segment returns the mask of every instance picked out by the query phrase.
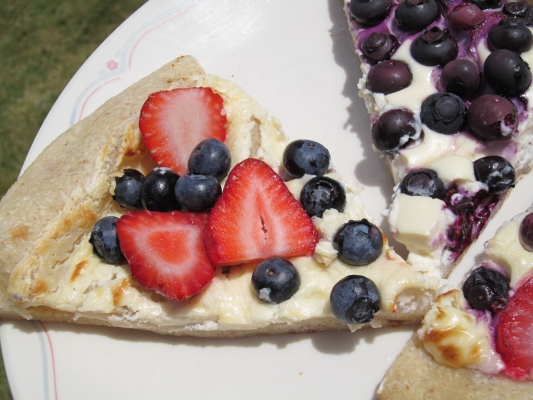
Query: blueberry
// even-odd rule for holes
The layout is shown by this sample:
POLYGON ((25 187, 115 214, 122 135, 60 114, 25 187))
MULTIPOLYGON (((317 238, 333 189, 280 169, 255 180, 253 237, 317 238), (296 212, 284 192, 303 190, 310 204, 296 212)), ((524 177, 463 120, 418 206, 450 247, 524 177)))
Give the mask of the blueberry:
POLYGON ((449 14, 449 20, 451 25, 456 28, 463 29, 470 29, 478 25, 479 25, 485 21, 485 15, 481 9, 477 5, 470 3, 460 3, 451 10, 449 14))
POLYGON ((478 136, 487 140, 503 140, 511 137, 517 129, 518 121, 517 109, 513 103, 504 97, 490 94, 486 94, 478 97, 472 101, 467 111, 467 117, 468 125, 473 132, 478 136))
POLYGON ((495 9, 501 7, 501 1, 499 0, 466 0, 469 2, 476 5, 482 10, 491 9, 495 9))
POLYGON ((284 151, 282 161, 285 169, 292 178, 300 178, 305 174, 321 176, 327 173, 330 162, 330 153, 324 146, 317 142, 309 140, 297 140, 288 144, 284 151))
POLYGON ((529 213, 529 214, 525 216, 520 225, 519 236, 519 240, 523 248, 529 252, 533 252, 533 213, 529 213))
POLYGON ((408 173, 402 180, 399 187, 401 193, 411 196, 424 196, 438 199, 442 199, 445 197, 446 191, 443 181, 439 178, 437 173, 433 170, 426 168, 419 168, 421 169, 414 170, 408 173))
POLYGON ((428 30, 425 31, 414 40, 411 45, 411 56, 419 63, 426 66, 443 66, 457 57, 458 53, 458 46, 456 41, 450 34, 448 29, 442 30, 436 26, 428 30))
POLYGON ((141 197, 144 207, 148 210, 165 212, 167 211, 178 210, 180 207, 175 197, 174 188, 180 176, 171 170, 172 169, 160 167, 161 168, 156 168, 146 176, 141 197))
POLYGON ((420 131, 417 127, 414 115, 410 110, 398 108, 389 110, 382 114, 374 124, 372 128, 372 137, 375 147, 379 150, 385 152, 394 152, 404 147, 413 140, 419 137, 420 131))
POLYGON ((224 143, 217 139, 212 138, 210 139, 206 139, 201 142, 195 147, 190 156, 188 162, 188 168, 190 173, 201 175, 209 175, 214 177, 219 181, 226 177, 230 169, 231 161, 230 153, 228 148, 224 143))
POLYGON ((342 185, 337 181, 328 177, 315 177, 308 181, 303 187, 300 194, 300 201, 307 214, 311 217, 315 216, 321 218, 327 209, 335 209, 342 213, 346 200, 346 192, 342 185))
POLYGON ((518 54, 513 51, 505 49, 499 49, 493 51, 486 59, 484 65, 484 74, 489 83, 502 95, 507 96, 519 95, 525 92, 531 84, 531 73, 527 64, 522 60, 518 54))
POLYGON ((338 258, 349 265, 360 266, 368 265, 374 261, 381 255, 383 246, 383 236, 379 228, 365 219, 357 221, 351 220, 344 224, 337 232, 333 240, 333 246, 338 252, 338 258))
POLYGON ((174 190, 175 197, 178 203, 189 211, 202 211, 207 210, 213 207, 216 201, 220 196, 222 192, 221 186, 218 181, 214 176, 204 175, 197 175, 188 173, 177 180, 174 190))
POLYGON ((392 0, 351 0, 349 6, 349 12, 353 19, 361 25, 372 26, 379 24, 386 18, 389 13, 392 4, 392 0))
POLYGON ((263 261, 253 271, 251 280, 253 289, 259 299, 265 302, 273 304, 278 304, 291 298, 299 289, 301 281, 298 271, 290 261, 278 257, 274 257, 263 261))
POLYGON ((509 280, 502 274, 495 270, 484 267, 479 267, 474 270, 465 281, 463 285, 463 295, 473 309, 482 310, 488 310, 495 312, 505 309, 507 305, 509 286, 509 280))
POLYGON ((515 171, 512 165, 504 158, 500 156, 485 156, 474 161, 474 171, 476 180, 487 185, 489 194, 493 194, 500 193, 514 186, 515 182, 515 171))
POLYGON ((367 76, 367 89, 373 92, 387 94, 393 93, 408 87, 412 81, 412 74, 408 66, 404 62, 397 60, 385 60, 372 67, 367 76))
POLYGON ((465 126, 466 118, 466 107, 463 101, 457 96, 451 93, 437 93, 427 97, 422 103, 420 116, 422 123, 437 132, 445 134, 454 134, 458 132, 465 126))
POLYGON ((493 51, 499 49, 507 49, 519 53, 525 52, 531 49, 533 45, 533 35, 528 27, 519 19, 514 18, 502 20, 496 25, 491 28, 487 37, 487 43, 490 50, 493 51))
POLYGON ((332 289, 330 296, 330 303, 332 311, 335 317, 344 323, 349 324, 367 323, 371 321, 376 313, 380 310, 380 294, 375 284, 369 279, 363 276, 357 275, 349 275, 336 283, 332 289))
POLYGON ((400 29, 409 33, 413 33, 421 31, 437 19, 440 15, 439 9, 435 0, 405 0, 400 2, 395 11, 395 19, 400 29))
POLYGON ((481 74, 477 64, 469 60, 460 58, 450 61, 443 67, 440 79, 442 84, 446 91, 462 97, 472 96, 477 90, 479 86, 481 74))
POLYGON ((510 2, 506 3, 503 7, 503 13, 506 15, 511 17, 527 19, 531 12, 531 6, 524 2, 520 2, 510 2))
POLYGON ((111 264, 118 264, 124 262, 125 258, 120 248, 119 241, 116 230, 116 222, 119 218, 112 216, 107 216, 97 221, 92 230, 89 240, 93 247, 93 252, 105 262, 111 264))
POLYGON ((399 41, 395 35, 379 32, 372 32, 363 42, 361 46, 361 51, 365 59, 371 64, 375 64, 381 61, 390 59, 391 57, 399 46, 399 41))
POLYGON ((125 169, 123 172, 123 176, 115 178, 116 184, 113 199, 122 207, 130 209, 143 209, 141 198, 142 189, 145 177, 142 173, 134 169, 125 169))

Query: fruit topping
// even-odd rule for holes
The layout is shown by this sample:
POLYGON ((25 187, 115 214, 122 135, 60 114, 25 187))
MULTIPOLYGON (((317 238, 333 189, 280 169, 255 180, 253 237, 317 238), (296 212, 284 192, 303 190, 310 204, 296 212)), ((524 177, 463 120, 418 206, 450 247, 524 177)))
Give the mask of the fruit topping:
POLYGON ((131 209, 143 209, 141 198, 142 189, 145 178, 143 174, 137 170, 128 168, 123 170, 123 176, 115 178, 116 183, 113 198, 121 207, 131 209))
POLYGON ((357 266, 362 266, 370 264, 374 261, 381 255, 383 246, 383 236, 379 228, 365 219, 358 221, 350 220, 341 227, 336 234, 333 240, 333 246, 338 252, 338 258, 342 261, 350 265, 357 266))
POLYGON ((361 25, 372 26, 379 24, 386 18, 389 13, 392 4, 392 0, 351 0, 349 6, 349 12, 353 19, 361 25))
POLYGON ((449 19, 450 23, 454 28, 463 29, 470 29, 478 25, 482 24, 485 20, 485 15, 481 9, 477 5, 470 3, 460 3, 451 10, 449 14, 449 19))
POLYGON ((369 279, 363 276, 357 275, 349 275, 336 283, 332 289, 330 296, 330 304, 334 316, 342 322, 349 324, 366 323, 371 322, 375 315, 380 309, 380 296, 376 285, 369 279))
POLYGON ((222 142, 220 140, 211 138, 203 140, 194 148, 189 157, 188 162, 188 169, 192 174, 207 175, 215 177, 219 181, 226 177, 230 169, 231 163, 231 156, 228 147, 222 142))
POLYGON ((414 170, 408 173, 402 180, 399 187, 401 192, 410 196, 422 196, 440 199, 443 199, 446 194, 446 190, 443 181, 440 179, 435 171, 427 168, 419 168, 421 169, 414 170))
POLYGON ((523 248, 529 252, 533 252, 533 213, 529 213, 531 214, 526 215, 522 221, 520 225, 519 236, 519 240, 523 248))
POLYGON ((120 246, 130 266, 132 276, 140 284, 149 290, 155 290, 169 299, 174 300, 184 300, 200 292, 213 278, 214 270, 206 255, 203 242, 203 234, 208 215, 204 213, 184 213, 177 211, 165 213, 145 211, 134 211, 120 218, 117 222, 117 233, 120 240, 120 246))
POLYGON ((260 300, 272 304, 278 304, 291 298, 299 289, 301 281, 298 271, 290 261, 278 257, 274 257, 263 261, 254 269, 251 280, 253 289, 260 300))
POLYGON ((387 94, 393 93, 408 87, 412 81, 412 74, 408 66, 404 62, 396 60, 385 60, 372 67, 369 72, 367 78, 367 88, 373 92, 387 94))
POLYGON ((410 110, 401 108, 388 110, 381 115, 372 127, 372 137, 375 147, 379 150, 385 152, 392 152, 397 151, 401 148, 405 147, 409 142, 418 138, 420 134, 420 129, 417 129, 417 124, 414 115, 410 110))
POLYGON ((509 300, 507 308, 501 312, 496 334, 496 347, 505 364, 505 374, 514 379, 526 379, 530 378, 533 368, 533 278, 529 278, 522 285, 518 287, 515 293, 509 300))
POLYGON ((466 0, 469 2, 476 5, 482 10, 491 9, 495 9, 501 7, 501 1, 499 0, 466 0))
POLYGON ((174 90, 157 92, 150 95, 142 107, 140 116, 139 125, 144 144, 151 153, 153 160, 162 166, 170 168, 179 174, 187 173, 187 161, 193 149, 204 139, 213 138, 224 141, 226 137, 226 114, 223 108, 223 98, 210 88, 179 88, 174 90))
POLYGON ((175 197, 174 188, 179 178, 179 175, 169 168, 159 167, 150 172, 146 177, 144 183, 141 197, 144 207, 148 210, 166 212, 166 211, 179 210, 180 206, 175 197))
POLYGON ((361 46, 361 50, 364 58, 371 64, 375 64, 381 61, 390 59, 391 57, 399 46, 399 41, 395 35, 379 32, 372 32, 363 42, 361 46))
POLYGON ((344 208, 346 200, 346 192, 342 185, 337 181, 328 177, 315 177, 308 181, 302 188, 300 196, 300 201, 307 214, 311 217, 315 216, 322 218, 324 212, 328 209, 335 209, 340 212, 342 212, 344 208))
POLYGON ((284 151, 282 162, 287 173, 293 178, 300 178, 305 174, 321 176, 327 173, 330 162, 330 152, 321 144, 311 140, 297 140, 288 144, 284 151))
POLYGON ((277 256, 287 258, 312 254, 318 240, 318 235, 311 220, 301 205, 292 195, 281 178, 265 163, 256 159, 247 159, 236 165, 229 174, 222 194, 211 211, 205 234, 206 251, 209 258, 214 266, 229 266, 277 256))
POLYGON ((93 252, 105 262, 111 264, 118 264, 124 262, 125 258, 120 248, 119 237, 118 239, 116 224, 118 218, 113 216, 107 216, 97 221, 92 230, 89 240, 93 247, 93 252))
POLYGON ((474 161, 474 171, 476 180, 487 185, 489 194, 493 194, 500 193, 514 186, 515 180, 515 171, 512 165, 504 158, 500 156, 485 156, 474 161))
POLYGON ((422 102, 420 115, 422 123, 437 132, 445 134, 453 134, 459 132, 465 126, 466 118, 466 106, 459 96, 449 93, 436 93, 429 96, 422 102))
POLYGON ((189 211, 203 211, 212 208, 222 192, 221 186, 215 177, 207 175, 197 175, 188 173, 180 178, 175 185, 174 192, 176 199, 180 206, 184 207, 189 211))
POLYGON ((435 0, 405 0, 400 2, 395 11, 395 19, 400 29, 409 33, 415 33, 421 31, 437 19, 440 15, 439 9, 435 0))
POLYGON ((531 84, 531 73, 527 64, 521 58, 518 54, 513 51, 505 49, 499 49, 492 52, 486 59, 484 65, 484 74, 490 84, 502 95, 519 95, 525 92, 531 84))
POLYGON ((503 13, 511 17, 522 18, 527 20, 531 13, 531 9, 530 5, 524 2, 520 2, 510 2, 506 3, 503 7, 503 13))
MULTIPOLYGON (((460 58, 451 61, 443 67, 440 79, 442 84, 446 91, 462 97, 472 96, 477 90, 479 86, 481 73, 477 65, 469 60, 460 58)), ((470 3, 461 3, 465 5, 470 3)))
POLYGON ((425 31, 415 39, 411 45, 411 56, 419 63, 426 66, 443 66, 458 57, 458 46, 456 41, 450 34, 448 29, 442 30, 435 25, 432 29, 425 31))
POLYGON ((492 27, 488 34, 487 41, 488 46, 491 51, 499 49, 507 49, 519 53, 525 52, 531 49, 533 45, 533 35, 528 27, 519 19, 514 18, 510 19, 505 19, 500 21, 499 24, 492 27))
POLYGON ((496 140, 507 139, 516 131, 518 123, 517 110, 514 104, 504 97, 490 94, 486 94, 478 97, 473 100, 467 111, 467 118, 468 124, 472 131, 478 136, 487 140, 496 140))
POLYGON ((506 308, 507 304, 509 288, 509 279, 499 272, 482 266, 473 270, 463 284, 463 295, 473 309, 485 311, 488 310, 495 313, 506 308))

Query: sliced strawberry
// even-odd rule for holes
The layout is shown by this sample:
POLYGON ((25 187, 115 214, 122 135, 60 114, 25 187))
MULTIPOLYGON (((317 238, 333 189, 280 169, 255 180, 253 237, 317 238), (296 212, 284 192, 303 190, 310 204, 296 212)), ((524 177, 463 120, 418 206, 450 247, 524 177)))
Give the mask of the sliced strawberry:
POLYGON ((210 88, 179 88, 174 90, 157 92, 150 95, 141 110, 139 125, 144 144, 151 153, 153 160, 162 166, 170 168, 181 175, 187 172, 187 163, 192 150, 204 139, 213 138, 225 141, 227 120, 222 97, 210 88))
POLYGON ((265 163, 256 159, 247 159, 236 165, 230 173, 223 192, 211 212, 206 229, 205 239, 207 255, 214 266, 229 266, 276 256, 289 257, 312 254, 318 239, 318 235, 311 220, 299 202, 295 199, 279 176, 265 163))
POLYGON ((505 374, 514 379, 523 379, 532 378, 533 366, 533 276, 521 285, 510 299, 507 307, 500 315, 500 320, 498 325, 496 338, 497 350, 502 357, 506 367, 505 374))
POLYGON ((140 284, 148 289, 155 290, 172 300, 183 300, 201 291, 213 278, 214 270, 206 256, 203 241, 203 235, 208 215, 204 213, 161 212, 137 211, 121 217, 116 224, 121 249, 129 263, 132 275, 140 284))

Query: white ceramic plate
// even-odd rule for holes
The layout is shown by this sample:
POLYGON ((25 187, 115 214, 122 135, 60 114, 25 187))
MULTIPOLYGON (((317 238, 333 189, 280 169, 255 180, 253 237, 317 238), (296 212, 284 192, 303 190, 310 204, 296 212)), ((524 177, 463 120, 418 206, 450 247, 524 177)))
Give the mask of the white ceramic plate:
MULTIPOLYGON (((380 213, 386 207, 392 191, 392 182, 383 163, 371 148, 370 125, 363 101, 358 96, 357 82, 361 76, 343 14, 342 0, 317 1, 211 0, 153 0, 146 4, 126 21, 95 51, 70 82, 47 117, 28 155, 25 167, 59 134, 94 110, 107 99, 175 57, 184 54, 194 55, 207 71, 230 79, 239 85, 280 120, 291 139, 308 138, 321 142, 329 148, 335 165, 343 175, 357 180, 366 186, 362 197, 375 222, 387 231, 380 213)), ((415 328, 365 330, 354 333, 336 332, 227 340, 212 340, 161 336, 145 332, 33 321, 1 324, 0 336, 9 382, 15 399, 201 399, 250 399, 347 398, 372 399, 383 375, 415 328)), ((482 244, 501 223, 529 206, 533 197, 525 188, 533 183, 530 175, 518 187, 452 276, 452 282, 458 282, 482 252, 482 244)))

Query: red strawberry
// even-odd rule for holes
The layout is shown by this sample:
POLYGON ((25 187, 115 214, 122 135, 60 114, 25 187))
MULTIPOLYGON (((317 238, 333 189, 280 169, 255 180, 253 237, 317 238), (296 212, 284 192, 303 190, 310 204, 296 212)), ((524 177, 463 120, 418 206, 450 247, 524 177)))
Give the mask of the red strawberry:
POLYGON ((203 235, 208 215, 204 213, 184 213, 176 211, 167 213, 144 211, 130 212, 118 220, 116 224, 121 249, 129 263, 132 275, 140 284, 148 289, 155 290, 172 300, 183 300, 201 291, 213 278, 214 270, 206 256, 203 241, 203 235))
POLYGON ((279 176, 265 163, 256 159, 247 159, 236 165, 230 173, 223 192, 212 209, 206 229, 205 240, 207 255, 214 266, 229 266, 276 256, 289 257, 312 254, 318 239, 318 235, 311 220, 299 202, 295 199, 279 176))
POLYGON ((528 379, 533 371, 533 276, 521 285, 510 299, 507 308, 501 313, 496 338, 497 350, 501 356, 506 366, 505 373, 513 379, 528 379))
POLYGON ((223 105, 223 99, 210 88, 179 88, 174 90, 157 92, 150 95, 141 110, 139 125, 145 146, 152 154, 153 160, 162 166, 170 168, 181 175, 187 172, 188 159, 193 149, 204 139, 215 138, 225 142, 227 120, 223 105))

